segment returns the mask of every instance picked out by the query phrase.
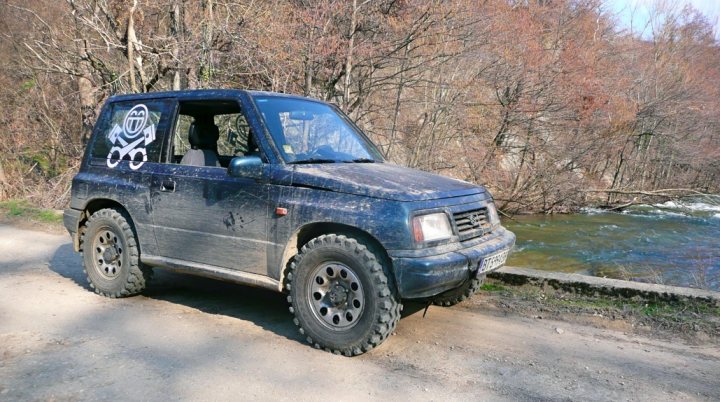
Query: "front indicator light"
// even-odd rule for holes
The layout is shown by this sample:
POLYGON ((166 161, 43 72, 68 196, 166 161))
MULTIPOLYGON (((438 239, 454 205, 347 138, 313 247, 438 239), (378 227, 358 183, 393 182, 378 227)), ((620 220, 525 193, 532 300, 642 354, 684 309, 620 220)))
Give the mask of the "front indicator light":
POLYGON ((494 226, 500 223, 500 220, 497 209, 494 203, 489 203, 487 206, 488 216, 488 220, 491 226, 494 226))

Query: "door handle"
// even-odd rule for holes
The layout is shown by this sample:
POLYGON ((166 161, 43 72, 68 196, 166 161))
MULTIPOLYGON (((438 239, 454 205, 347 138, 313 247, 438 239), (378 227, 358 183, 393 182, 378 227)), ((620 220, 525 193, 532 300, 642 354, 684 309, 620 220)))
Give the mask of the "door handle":
POLYGON ((174 192, 176 187, 176 182, 172 180, 162 180, 160 190, 164 192, 174 192))

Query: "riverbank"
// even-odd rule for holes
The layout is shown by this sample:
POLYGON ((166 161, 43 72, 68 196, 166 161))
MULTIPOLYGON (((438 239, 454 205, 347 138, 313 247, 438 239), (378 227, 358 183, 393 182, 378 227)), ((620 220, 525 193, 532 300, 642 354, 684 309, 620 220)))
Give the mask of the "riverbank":
POLYGON ((691 342, 712 342, 720 345, 720 292, 707 291, 687 288, 645 284, 627 281, 592 277, 584 275, 559 273, 505 267, 489 275, 482 289, 483 297, 474 299, 472 303, 489 303, 499 310, 510 311, 534 319, 555 319, 574 323, 591 324, 604 328, 621 329, 626 332, 642 334, 650 333, 665 338, 680 337, 691 342))

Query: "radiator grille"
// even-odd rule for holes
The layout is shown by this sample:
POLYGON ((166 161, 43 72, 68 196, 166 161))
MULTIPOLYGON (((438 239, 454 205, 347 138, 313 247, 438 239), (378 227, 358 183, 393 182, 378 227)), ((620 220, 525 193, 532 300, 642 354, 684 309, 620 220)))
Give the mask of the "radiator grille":
POLYGON ((483 208, 453 213, 453 218, 461 240, 466 240, 471 238, 478 237, 490 232, 491 226, 488 220, 487 209, 483 207, 483 208))

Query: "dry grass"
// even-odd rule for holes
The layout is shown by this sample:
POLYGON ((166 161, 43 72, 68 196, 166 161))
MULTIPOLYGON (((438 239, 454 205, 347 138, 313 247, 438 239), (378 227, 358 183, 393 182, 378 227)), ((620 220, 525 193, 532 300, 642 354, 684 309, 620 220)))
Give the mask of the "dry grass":
POLYGON ((0 202, 0 217, 3 221, 14 222, 24 221, 31 223, 41 223, 39 224, 61 227, 63 220, 63 216, 61 212, 51 209, 33 207, 27 200, 18 200, 14 199, 0 202))

